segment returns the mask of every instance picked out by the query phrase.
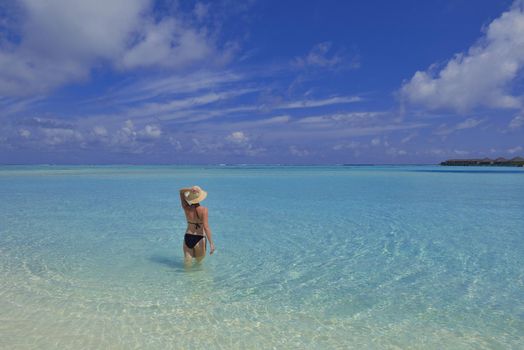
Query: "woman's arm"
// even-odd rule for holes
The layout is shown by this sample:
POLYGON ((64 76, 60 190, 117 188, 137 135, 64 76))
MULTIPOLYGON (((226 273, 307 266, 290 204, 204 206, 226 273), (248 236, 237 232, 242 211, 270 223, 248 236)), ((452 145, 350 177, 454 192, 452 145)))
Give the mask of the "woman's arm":
POLYGON ((188 209, 190 206, 185 199, 185 197, 184 193, 188 191, 191 191, 191 188, 183 188, 179 190, 180 195, 181 205, 184 209, 188 209))
POLYGON ((208 209, 206 208, 204 208, 203 213, 203 222, 204 232, 210 244, 210 255, 214 253, 215 249, 215 247, 214 243, 212 239, 212 234, 211 230, 209 226, 208 219, 208 209))

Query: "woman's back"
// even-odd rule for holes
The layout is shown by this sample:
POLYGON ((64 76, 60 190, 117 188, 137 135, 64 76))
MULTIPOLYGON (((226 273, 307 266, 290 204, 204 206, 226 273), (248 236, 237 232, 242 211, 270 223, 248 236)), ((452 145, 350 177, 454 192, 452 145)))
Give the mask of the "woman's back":
POLYGON ((186 231, 195 234, 203 235, 204 233, 203 223, 202 219, 204 212, 206 208, 199 205, 193 205, 183 211, 185 212, 186 220, 188 224, 186 231))

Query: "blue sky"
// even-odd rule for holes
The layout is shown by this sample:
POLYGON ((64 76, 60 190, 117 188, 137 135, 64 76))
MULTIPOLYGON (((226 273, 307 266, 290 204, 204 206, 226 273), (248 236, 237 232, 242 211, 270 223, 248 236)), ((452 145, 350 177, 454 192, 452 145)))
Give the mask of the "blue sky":
POLYGON ((471 0, 399 1, 181 1, 119 0, 105 1, 25 0, 0 3, 0 164, 113 164, 117 163, 168 164, 251 163, 320 164, 345 163, 435 163, 450 158, 524 156, 524 1, 475 1, 471 0))

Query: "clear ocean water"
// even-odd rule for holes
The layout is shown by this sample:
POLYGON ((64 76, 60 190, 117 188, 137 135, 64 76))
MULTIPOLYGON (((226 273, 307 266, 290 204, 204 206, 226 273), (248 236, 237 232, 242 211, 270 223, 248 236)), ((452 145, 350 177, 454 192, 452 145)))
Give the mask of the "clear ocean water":
POLYGON ((0 166, 0 349, 495 349, 523 349, 524 336, 524 168, 446 168, 434 166, 374 166, 292 167, 288 166, 112 167, 0 166), (186 223, 178 199, 178 188, 198 184, 210 193, 203 205, 207 205, 218 251, 199 265, 184 269, 181 244, 186 223))

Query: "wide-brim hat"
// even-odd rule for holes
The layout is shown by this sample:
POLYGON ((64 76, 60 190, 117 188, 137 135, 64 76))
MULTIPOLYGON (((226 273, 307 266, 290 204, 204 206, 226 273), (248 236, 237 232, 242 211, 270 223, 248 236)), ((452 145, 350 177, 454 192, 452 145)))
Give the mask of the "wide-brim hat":
POLYGON ((189 190, 185 192, 184 191, 184 196, 187 203, 191 205, 194 204, 198 203, 204 200, 207 196, 207 192, 203 190, 198 186, 194 186, 189 190))

